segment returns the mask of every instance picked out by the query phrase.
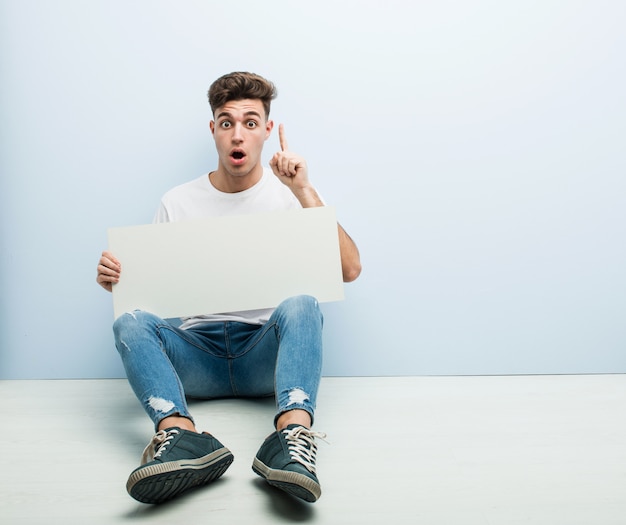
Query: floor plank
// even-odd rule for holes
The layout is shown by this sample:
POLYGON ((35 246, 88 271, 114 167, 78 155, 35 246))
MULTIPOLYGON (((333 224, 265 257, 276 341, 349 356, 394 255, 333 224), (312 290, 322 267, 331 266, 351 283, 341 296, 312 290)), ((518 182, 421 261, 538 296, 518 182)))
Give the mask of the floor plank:
POLYGON ((185 520, 230 524, 298 522, 332 524, 406 523, 484 525, 542 524, 551 525, 626 524, 626 375, 566 376, 323 378, 319 397, 316 429, 327 433, 329 444, 319 442, 318 467, 324 495, 314 506, 296 500, 268 486, 251 472, 251 462, 263 438, 270 432, 274 409, 272 400, 225 400, 190 403, 199 427, 212 432, 233 451, 236 460, 224 477, 215 483, 160 507, 137 503, 126 494, 124 484, 152 433, 151 424, 143 413, 125 380, 43 381, 0 381, 0 397, 6 421, 0 452, 0 521, 10 524, 67 523, 111 524, 128 522, 181 523, 185 520))

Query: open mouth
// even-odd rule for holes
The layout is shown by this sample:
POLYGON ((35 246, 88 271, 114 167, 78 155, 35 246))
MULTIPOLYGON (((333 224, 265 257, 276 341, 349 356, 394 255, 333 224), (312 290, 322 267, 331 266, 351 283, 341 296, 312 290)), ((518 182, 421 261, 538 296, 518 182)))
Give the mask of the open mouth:
POLYGON ((245 153, 241 151, 234 151, 231 153, 231 157, 236 160, 240 160, 244 158, 245 157, 245 153))

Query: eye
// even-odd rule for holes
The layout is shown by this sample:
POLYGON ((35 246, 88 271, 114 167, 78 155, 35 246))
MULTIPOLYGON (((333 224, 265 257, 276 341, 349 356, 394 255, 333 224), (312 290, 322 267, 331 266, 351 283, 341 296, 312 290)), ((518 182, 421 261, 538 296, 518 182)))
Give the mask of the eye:
POLYGON ((230 121, 225 120, 220 123, 220 127, 224 129, 227 129, 231 127, 231 125, 230 121))
POLYGON ((257 127, 257 122, 252 120, 248 121, 247 121, 246 125, 249 129, 253 129, 257 127))

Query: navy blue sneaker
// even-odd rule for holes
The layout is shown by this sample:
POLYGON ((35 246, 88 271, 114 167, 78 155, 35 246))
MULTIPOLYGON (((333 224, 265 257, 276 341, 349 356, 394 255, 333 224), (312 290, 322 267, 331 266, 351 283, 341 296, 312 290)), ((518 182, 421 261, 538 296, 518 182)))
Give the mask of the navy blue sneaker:
POLYGON ((290 425, 283 430, 272 433, 265 441, 257 453, 252 466, 253 471, 264 479, 270 484, 292 495, 309 502, 315 502, 321 495, 321 488, 316 473, 316 458, 317 446, 315 442, 315 437, 323 439, 327 436, 322 433, 314 432, 300 425, 290 425))
POLYGON ((171 499, 192 488, 208 484, 221 476, 234 460, 233 454, 209 433, 199 433, 178 428, 168 428, 157 433, 143 452, 141 465, 131 473, 126 486, 128 493, 135 499, 144 503, 160 503, 171 499))

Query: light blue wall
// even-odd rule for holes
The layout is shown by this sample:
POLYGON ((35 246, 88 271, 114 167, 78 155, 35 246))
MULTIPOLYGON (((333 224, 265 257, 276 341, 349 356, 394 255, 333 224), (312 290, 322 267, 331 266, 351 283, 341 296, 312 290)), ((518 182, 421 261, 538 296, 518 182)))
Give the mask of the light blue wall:
MULTIPOLYGON (((361 248, 364 270, 360 280, 346 287, 347 301, 326 305, 326 375, 488 374, 626 372, 626 164, 624 150, 626 134, 626 4, 621 1, 350 1, 286 2, 0 0, 1 249, 0 378, 91 378, 123 375, 111 336, 112 298, 95 284, 95 265, 106 244, 106 227, 149 223, 162 192, 214 168, 216 157, 208 128, 210 113, 205 93, 212 79, 231 70, 253 70, 275 81, 279 90, 272 117, 286 124, 291 148, 308 158, 312 178, 361 248)), ((279 147, 275 137, 267 144, 267 159, 279 147)))

